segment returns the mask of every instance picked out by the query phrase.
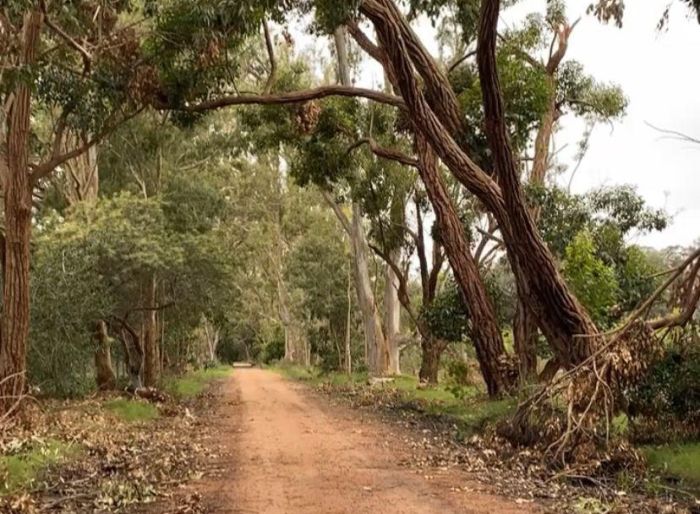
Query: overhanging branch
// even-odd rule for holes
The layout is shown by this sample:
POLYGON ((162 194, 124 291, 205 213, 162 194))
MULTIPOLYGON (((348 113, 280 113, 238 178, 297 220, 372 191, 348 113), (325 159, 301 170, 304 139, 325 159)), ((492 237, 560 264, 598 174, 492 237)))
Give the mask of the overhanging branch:
POLYGON ((332 96, 353 97, 364 98, 385 104, 401 108, 405 106, 403 99, 397 96, 370 89, 338 85, 329 85, 298 91, 294 91, 276 94, 242 94, 225 96, 189 105, 176 105, 165 102, 154 102, 153 106, 158 109, 171 110, 177 110, 189 112, 203 112, 238 105, 279 105, 301 103, 332 96))

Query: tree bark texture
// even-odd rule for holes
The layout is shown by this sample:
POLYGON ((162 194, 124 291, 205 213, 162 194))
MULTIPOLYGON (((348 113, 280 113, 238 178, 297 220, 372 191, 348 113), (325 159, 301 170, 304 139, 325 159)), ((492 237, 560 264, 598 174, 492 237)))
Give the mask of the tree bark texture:
POLYGON ((159 343, 156 304, 157 306, 157 278, 154 276, 147 280, 146 289, 146 304, 149 308, 144 315, 143 346, 144 360, 143 380, 146 387, 156 387, 160 379, 160 350, 159 343))
POLYGON ((500 394, 510 387, 505 368, 508 360, 494 308, 481 277, 476 263, 471 253, 465 230, 440 175, 435 154, 422 136, 418 135, 416 140, 419 163, 418 169, 425 186, 428 197, 432 205, 441 235, 444 248, 465 305, 469 311, 470 323, 470 335, 474 343, 479 364, 489 395, 494 396, 500 394))
POLYGON ((421 364, 419 372, 419 382, 434 385, 438 383, 438 378, 440 361, 442 354, 447 346, 445 342, 431 336, 421 336, 421 364))
POLYGON ((416 40, 414 33, 402 29, 402 18, 392 13, 393 0, 364 0, 360 9, 373 23, 381 46, 386 53, 412 121, 455 177, 484 204, 497 221, 522 294, 531 299, 531 309, 544 333, 562 363, 568 367, 580 362, 590 355, 593 347, 593 337, 574 337, 580 335, 589 336, 597 333, 595 325, 565 284, 556 266, 554 258, 541 237, 527 207, 506 130, 502 101, 495 60, 495 41, 499 2, 491 0, 482 1, 482 8, 477 59, 481 78, 486 121, 486 131, 498 182, 481 169, 456 142, 461 135, 452 133, 431 108, 414 73, 414 69, 418 70, 424 83, 443 81, 441 77, 419 69, 403 38, 416 40))
MULTIPOLYGON (((14 91, 14 95, 7 119, 6 163, 2 184, 4 196, 5 238, 3 281, 2 320, 0 326, 0 416, 11 410, 24 391, 25 385, 26 358, 30 316, 30 244, 31 230, 32 184, 29 169, 29 145, 31 114, 31 89, 29 84, 20 79, 14 91)), ((34 63, 42 24, 42 16, 39 11, 33 10, 25 14, 22 31, 20 66, 28 66, 34 63)))
MULTIPOLYGON (((362 314, 365 339, 367 347, 368 367, 373 374, 382 375, 386 373, 389 367, 389 354, 381 318, 372 287, 369 271, 368 257, 369 249, 364 229, 362 225, 362 210, 359 204, 352 202, 352 218, 349 229, 349 234, 352 244, 354 260, 356 288, 359 306, 362 314)), ((334 38, 338 59, 338 74, 341 84, 345 86, 351 85, 345 29, 340 27, 334 32, 334 38)))
POLYGON ((112 364, 111 351, 111 340, 108 334, 107 323, 103 320, 99 320, 96 325, 95 335, 94 339, 96 344, 95 355, 96 383, 98 390, 113 390, 116 386, 116 375, 112 364))

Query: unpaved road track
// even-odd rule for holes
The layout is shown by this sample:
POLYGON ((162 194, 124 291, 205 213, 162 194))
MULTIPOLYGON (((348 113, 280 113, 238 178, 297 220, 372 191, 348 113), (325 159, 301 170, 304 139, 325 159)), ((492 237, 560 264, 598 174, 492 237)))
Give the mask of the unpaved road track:
POLYGON ((224 513, 306 514, 365 513, 381 514, 518 513, 537 512, 531 505, 518 505, 514 501, 468 490, 469 477, 455 469, 415 471, 398 463, 408 457, 402 447, 403 438, 399 428, 386 426, 380 422, 360 419, 357 411, 328 404, 300 385, 269 371, 251 368, 237 370, 224 386, 225 400, 217 417, 217 433, 229 456, 220 477, 205 482, 203 491, 208 511, 224 513))

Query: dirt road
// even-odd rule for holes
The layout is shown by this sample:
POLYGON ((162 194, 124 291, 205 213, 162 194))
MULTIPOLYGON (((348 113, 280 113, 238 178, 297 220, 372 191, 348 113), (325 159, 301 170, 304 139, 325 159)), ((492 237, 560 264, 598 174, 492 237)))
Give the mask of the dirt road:
POLYGON ((329 404, 299 384, 289 381, 270 371, 255 369, 238 369, 225 386, 226 401, 219 414, 217 431, 229 453, 229 461, 220 477, 208 483, 206 494, 208 507, 214 512, 229 513, 304 514, 367 513, 379 514, 480 513, 518 513, 535 512, 530 505, 518 505, 513 501, 468 490, 469 477, 454 469, 417 471, 398 464, 407 457, 402 449, 403 434, 377 421, 360 420, 356 411, 329 404))

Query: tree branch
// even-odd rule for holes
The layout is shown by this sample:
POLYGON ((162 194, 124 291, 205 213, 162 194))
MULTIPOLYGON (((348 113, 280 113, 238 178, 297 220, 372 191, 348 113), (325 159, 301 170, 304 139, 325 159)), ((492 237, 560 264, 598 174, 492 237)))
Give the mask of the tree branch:
POLYGON ((61 135, 57 134, 54 141, 54 145, 50 159, 32 167, 31 176, 31 181, 35 184, 41 179, 46 177, 57 167, 69 160, 77 157, 86 152, 89 148, 98 143, 105 137, 119 126, 136 116, 146 108, 142 107, 122 118, 117 122, 104 128, 101 132, 92 138, 86 141, 80 146, 62 154, 57 149, 60 145, 63 129, 61 129, 61 135))
POLYGON ((331 196, 330 193, 324 190, 321 190, 321 193, 324 199, 332 209, 336 215, 341 224, 343 228, 350 237, 352 237, 352 229, 350 221, 346 215, 339 206, 334 200, 331 196))
POLYGON ((83 59, 85 69, 86 73, 90 68, 92 60, 91 54, 73 38, 60 27, 51 21, 48 14, 45 0, 41 0, 40 3, 41 10, 44 16, 44 21, 47 26, 71 47, 80 53, 83 59))
POLYGON ((358 97, 401 108, 405 106, 404 101, 400 97, 369 89, 338 85, 328 85, 306 90, 286 92, 277 94, 243 94, 226 96, 190 105, 176 105, 165 102, 154 101, 153 106, 158 109, 171 110, 179 110, 189 112, 203 112, 236 105, 281 105, 307 102, 311 100, 325 98, 331 96, 358 97))
POLYGON ((347 155, 364 144, 367 144, 372 152, 379 157, 401 163, 408 166, 417 167, 419 162, 415 159, 410 157, 395 149, 380 146, 371 138, 364 138, 359 140, 348 148, 347 155))
POLYGON ((274 84, 276 77, 277 66, 272 39, 270 33, 267 21, 265 19, 262 24, 270 66, 270 72, 263 91, 264 94, 269 94, 274 84))

